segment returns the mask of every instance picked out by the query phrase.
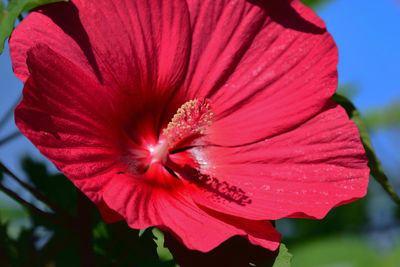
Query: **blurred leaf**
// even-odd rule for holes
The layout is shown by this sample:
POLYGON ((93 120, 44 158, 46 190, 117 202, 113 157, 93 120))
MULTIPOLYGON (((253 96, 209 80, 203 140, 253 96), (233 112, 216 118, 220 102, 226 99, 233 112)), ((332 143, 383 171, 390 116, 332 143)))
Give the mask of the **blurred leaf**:
POLYGON ((291 249, 295 256, 293 258, 292 263, 292 267, 311 267, 332 266, 365 267, 369 266, 378 267, 398 267, 400 257, 398 245, 395 249, 390 249, 391 251, 382 252, 372 249, 366 241, 356 236, 347 236, 326 237, 321 239, 317 239, 307 242, 300 243, 291 249))
POLYGON ((16 220, 27 219, 27 213, 22 207, 14 205, 6 204, 0 204, 0 217, 1 215, 0 221, 3 220, 16 220))
POLYGON ((63 229, 59 229, 54 232, 50 239, 46 243, 31 259, 31 266, 53 266, 62 267, 77 266, 81 266, 80 259, 79 251, 78 240, 76 233, 66 231, 63 229))
POLYGON ((32 257, 36 252, 33 242, 34 241, 33 236, 33 229, 23 229, 20 233, 19 237, 15 243, 16 250, 18 253, 17 259, 13 259, 12 266, 26 266, 30 265, 30 260, 32 257))
POLYGON ((281 243, 279 249, 279 253, 275 260, 273 267, 290 267, 291 265, 292 254, 289 253, 287 247, 286 248, 285 244, 281 243))
MULTIPOLYGON (((110 225, 104 223, 95 205, 89 201, 86 201, 87 205, 84 211, 80 208, 79 217, 77 206, 80 207, 82 198, 78 198, 78 191, 66 177, 60 174, 50 174, 47 170, 44 164, 36 162, 29 158, 25 158, 22 162, 23 168, 27 174, 29 180, 34 186, 41 193, 49 200, 54 203, 60 208, 72 215, 77 223, 77 228, 70 230, 63 227, 49 220, 45 217, 31 213, 31 217, 34 226, 42 226, 49 230, 53 233, 49 240, 31 261, 38 266, 54 265, 58 267, 69 266, 81 266, 88 257, 81 259, 81 255, 89 255, 82 250, 82 245, 91 243, 90 247, 94 250, 85 251, 94 254, 95 266, 161 266, 165 267, 174 265, 173 261, 167 262, 161 262, 158 258, 155 237, 150 229, 146 229, 140 236, 138 230, 131 229, 124 221, 110 225), (84 226, 90 229, 90 236, 83 237, 86 232, 81 232, 84 226)), ((57 212, 54 213, 62 219, 57 212)))
POLYGON ((340 84, 336 92, 336 93, 345 97, 349 99, 352 99, 359 94, 360 90, 360 86, 354 83, 347 83, 345 84, 340 84))
POLYGON ((385 255, 381 257, 383 258, 381 266, 384 267, 399 266, 400 264, 400 244, 396 244, 398 245, 396 246, 388 253, 390 255, 385 255))
POLYGON ((7 224, 4 224, 0 222, 0 266, 8 266, 8 265, 10 261, 10 256, 12 253, 13 248, 11 244, 10 245, 10 240, 7 234, 7 224))
POLYGON ((384 189, 395 202, 400 206, 400 199, 392 187, 385 173, 384 172, 380 162, 376 156, 373 149, 367 130, 366 126, 359 112, 352 103, 352 102, 345 97, 338 94, 335 94, 331 99, 343 107, 346 111, 350 119, 352 119, 358 127, 362 143, 366 151, 368 159, 368 165, 371 171, 371 175, 379 182, 384 189))
POLYGON ((11 34, 14 28, 15 23, 19 15, 24 12, 28 11, 37 7, 43 5, 56 2, 65 1, 67 0, 9 0, 6 10, 3 2, 1 2, 0 9, 1 13, 0 14, 0 54, 2 53, 4 48, 4 44, 6 40, 11 34))
POLYGON ((5 10, 5 5, 3 1, 1 0, 0 1, 0 21, 1 23, 1 18, 5 15, 3 14, 5 10))
POLYGON ((365 119, 364 119, 366 126, 369 130, 375 130, 388 127, 392 127, 396 126, 400 128, 400 100, 397 100, 382 108, 375 109, 370 111, 365 114, 365 119))
POLYGON ((302 2, 306 5, 313 8, 317 7, 321 7, 320 6, 328 3, 332 1, 333 0, 301 0, 301 2, 302 2))
POLYGON ((173 256, 169 250, 169 249, 164 246, 165 239, 164 236, 163 232, 156 228, 153 228, 153 233, 155 237, 155 241, 157 245, 157 253, 161 261, 165 262, 173 260, 173 256))
MULTIPOLYGON (((365 224, 367 220, 367 205, 369 198, 369 194, 366 197, 342 206, 336 207, 331 210, 323 220, 314 220, 298 218, 282 219, 277 221, 278 227, 285 227, 281 224, 287 223, 293 226, 295 230, 289 238, 286 235, 285 242, 291 246, 295 245, 299 242, 303 242, 318 237, 331 234, 350 233, 361 233, 364 229, 360 226, 365 224)), ((280 229, 284 232, 286 230, 280 229)))
POLYGON ((70 180, 61 174, 55 174, 53 175, 48 172, 46 166, 42 163, 36 162, 30 158, 26 157, 22 159, 22 168, 26 173, 30 181, 39 192, 43 194, 46 198, 55 203, 61 208, 69 213, 74 216, 77 216, 77 190, 70 180))
MULTIPOLYGON (((80 266, 79 241, 79 237, 76 231, 72 228, 67 228, 50 220, 45 216, 36 213, 28 209, 34 230, 39 227, 43 227, 52 233, 50 239, 44 244, 42 248, 31 257, 30 262, 30 266, 50 266, 55 264, 57 267, 80 266)), ((47 199, 54 203, 72 218, 77 217, 77 190, 69 180, 64 176, 60 174, 50 174, 47 170, 46 166, 42 163, 36 162, 29 158, 22 158, 22 167, 31 184, 47 199)), ((62 221, 66 222, 66 218, 61 215, 53 211, 51 213, 62 221)), ((42 241, 40 237, 36 237, 37 241, 42 241)))
POLYGON ((31 229, 23 229, 20 233, 17 239, 10 238, 7 234, 7 229, 9 225, 0 223, 0 266, 8 267, 31 266, 37 266, 31 264, 30 261, 31 258, 36 252, 32 242, 33 230, 31 229))
POLYGON ((144 230, 140 236, 139 230, 130 229, 124 221, 113 224, 106 224, 100 219, 93 228, 93 239, 95 256, 96 266, 138 266, 171 267, 175 265, 173 261, 159 261, 157 253, 157 245, 154 240, 156 237, 154 236, 151 228, 144 230))

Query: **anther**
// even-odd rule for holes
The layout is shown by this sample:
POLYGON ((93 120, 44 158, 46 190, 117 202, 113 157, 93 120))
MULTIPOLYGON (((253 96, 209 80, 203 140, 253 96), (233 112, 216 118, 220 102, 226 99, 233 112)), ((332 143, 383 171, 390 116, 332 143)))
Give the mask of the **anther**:
POLYGON ((169 145, 173 145, 174 143, 179 141, 191 135, 196 134, 204 134, 207 127, 210 127, 212 124, 213 113, 211 111, 211 106, 209 100, 202 101, 195 99, 186 102, 178 109, 176 113, 168 124, 166 128, 161 132, 168 140, 169 145))

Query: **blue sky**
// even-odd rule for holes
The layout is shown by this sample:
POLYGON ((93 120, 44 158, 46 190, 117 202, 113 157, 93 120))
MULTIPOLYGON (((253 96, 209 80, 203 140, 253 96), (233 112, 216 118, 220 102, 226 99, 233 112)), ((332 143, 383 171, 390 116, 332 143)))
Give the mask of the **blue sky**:
MULTIPOLYGON (((338 67, 340 84, 351 83, 357 85, 360 90, 354 99, 354 103, 362 111, 389 103, 394 99, 400 99, 400 2, 395 0, 370 1, 360 0, 334 0, 329 4, 316 11, 325 21, 339 48, 340 59, 338 67)), ((0 57, 0 119, 22 91, 22 83, 13 76, 8 51, 7 44, 5 51, 0 57)), ((37 158, 43 158, 31 144, 24 137, 20 137, 0 147, 0 161, 8 166, 19 175, 24 176, 19 167, 19 159, 26 154, 30 154, 37 158)), ((0 129, 0 140, 8 134, 17 130, 11 118, 6 126, 0 129)), ((378 154, 385 158, 385 153, 378 149, 378 154)), ((391 141, 384 138, 382 142, 386 144, 391 141)), ((379 135, 375 141, 383 138, 379 135)), ((2 202, 4 198, 0 198, 2 202)))
POLYGON ((342 83, 352 82, 359 86, 360 92, 354 99, 355 104, 359 109, 364 110, 372 107, 386 104, 395 98, 400 99, 400 1, 392 0, 373 1, 357 0, 340 0, 332 2, 317 12, 325 21, 339 48, 339 63, 338 67, 339 75, 339 81, 342 83))

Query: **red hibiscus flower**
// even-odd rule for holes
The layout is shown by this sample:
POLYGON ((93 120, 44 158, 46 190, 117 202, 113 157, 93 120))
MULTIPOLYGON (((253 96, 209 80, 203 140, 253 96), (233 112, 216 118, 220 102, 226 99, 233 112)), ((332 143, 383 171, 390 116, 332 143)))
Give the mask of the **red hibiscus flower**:
POLYGON ((330 100, 337 85, 337 49, 323 22, 309 9, 298 1, 194 0, 132 0, 128 1, 106 0, 89 1, 77 0, 72 2, 49 5, 31 14, 17 27, 10 40, 10 50, 15 74, 24 82, 23 99, 15 111, 16 123, 25 136, 98 206, 105 220, 109 223, 124 218, 132 228, 158 227, 170 233, 192 250, 209 251, 233 235, 246 236, 251 243, 273 250, 278 248, 280 237, 269 221, 284 217, 323 218, 331 208, 362 197, 366 192, 369 171, 356 127, 348 118, 344 110, 330 100))

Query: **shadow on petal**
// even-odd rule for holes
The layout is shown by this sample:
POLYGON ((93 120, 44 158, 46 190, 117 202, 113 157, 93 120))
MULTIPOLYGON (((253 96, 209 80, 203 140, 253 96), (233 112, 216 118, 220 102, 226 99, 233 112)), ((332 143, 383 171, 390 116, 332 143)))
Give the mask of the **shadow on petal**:
POLYGON ((247 0, 247 1, 264 9, 267 11, 273 21, 275 21, 279 24, 283 25, 285 28, 289 28, 298 31, 315 34, 322 34, 326 32, 324 23, 318 18, 317 18, 315 14, 311 15, 303 6, 300 11, 298 3, 292 4, 292 2, 298 2, 296 1, 287 0, 275 1, 253 0, 247 0), (307 18, 303 17, 306 13, 307 18))
POLYGON ((240 188, 225 181, 221 181, 221 180, 215 177, 205 174, 203 174, 198 170, 187 164, 183 168, 176 165, 174 169, 179 174, 188 181, 194 184, 198 187, 212 193, 214 197, 218 198, 218 201, 226 201, 235 203, 241 206, 246 206, 252 203, 252 201, 247 193, 240 188))
POLYGON ((75 5, 71 2, 63 3, 56 3, 46 6, 41 12, 47 16, 68 35, 76 42, 83 52, 87 58, 96 76, 101 83, 103 83, 102 75, 101 74, 93 52, 89 37, 80 20, 79 15, 79 11, 75 5))

